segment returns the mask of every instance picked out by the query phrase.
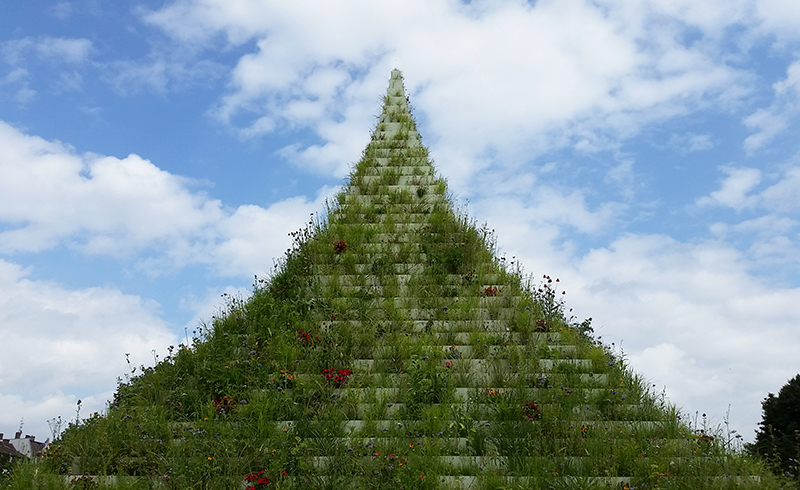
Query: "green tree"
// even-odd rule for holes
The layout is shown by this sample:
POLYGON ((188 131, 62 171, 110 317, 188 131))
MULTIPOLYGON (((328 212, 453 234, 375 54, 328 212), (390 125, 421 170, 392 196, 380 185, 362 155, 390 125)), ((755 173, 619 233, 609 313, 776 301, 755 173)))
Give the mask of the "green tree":
POLYGON ((762 403, 763 413, 762 420, 759 425, 755 442, 746 447, 751 453, 764 458, 777 469, 791 477, 800 480, 800 425, 800 373, 783 385, 777 396, 770 392, 762 403))

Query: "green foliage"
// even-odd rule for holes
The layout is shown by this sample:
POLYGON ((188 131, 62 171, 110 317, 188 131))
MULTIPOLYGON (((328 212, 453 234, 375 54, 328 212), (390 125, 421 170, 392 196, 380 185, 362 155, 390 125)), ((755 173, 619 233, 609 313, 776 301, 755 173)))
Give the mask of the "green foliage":
POLYGON ((442 366, 438 359, 432 359, 426 355, 422 356, 412 355, 407 364, 408 381, 407 388, 408 393, 407 404, 412 413, 418 413, 426 405, 445 403, 454 401, 454 384, 448 380, 452 377, 448 370, 442 366))
POLYGON ((777 396, 771 393, 763 400, 762 405, 763 412, 754 443, 746 447, 751 454, 762 457, 777 470, 800 482, 800 373, 787 382, 780 390, 777 396))
POLYGON ((14 469, 15 465, 19 462, 18 458, 12 456, 4 453, 0 453, 0 482, 5 481, 9 479, 14 469))

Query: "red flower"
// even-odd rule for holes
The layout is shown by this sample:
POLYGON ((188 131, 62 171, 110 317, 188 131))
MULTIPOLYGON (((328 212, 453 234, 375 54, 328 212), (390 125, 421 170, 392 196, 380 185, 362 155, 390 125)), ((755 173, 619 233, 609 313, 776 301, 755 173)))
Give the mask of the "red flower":
POLYGON ((332 369, 323 369, 322 374, 326 379, 330 383, 334 384, 335 386, 339 387, 346 383, 349 379, 353 372, 349 369, 339 369, 337 372, 332 369))
POLYGON ((318 337, 311 337, 311 335, 303 329, 297 329, 297 339, 303 344, 311 344, 319 341, 318 337))
POLYGON ((250 473, 245 476, 245 481, 250 482, 254 482, 254 484, 246 486, 246 490, 258 490, 258 489, 268 485, 271 483, 270 479, 264 476, 263 476, 266 471, 262 470, 257 473, 250 473))
POLYGON ((347 248, 347 245, 345 241, 340 239, 333 244, 334 250, 336 254, 340 254, 344 252, 347 248))
POLYGON ((223 396, 212 401, 213 406, 214 406, 218 414, 225 414, 231 412, 235 406, 235 402, 227 396, 223 396))
POLYGON ((524 412, 529 421, 534 421, 532 420, 541 418, 541 414, 539 405, 534 402, 527 402, 523 404, 524 412))

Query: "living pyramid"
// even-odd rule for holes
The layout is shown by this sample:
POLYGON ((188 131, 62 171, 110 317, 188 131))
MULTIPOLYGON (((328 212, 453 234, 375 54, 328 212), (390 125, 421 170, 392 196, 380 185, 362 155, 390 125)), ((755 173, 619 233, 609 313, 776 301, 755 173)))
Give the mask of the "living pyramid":
POLYGON ((779 487, 773 477, 733 448, 725 436, 687 426, 673 409, 607 348, 590 337, 590 325, 567 317, 557 280, 545 276, 535 284, 496 255, 492 235, 453 209, 445 181, 436 174, 411 115, 400 71, 393 70, 377 126, 350 179, 322 217, 294 235, 294 244, 270 279, 256 279, 252 298, 229 297, 225 309, 188 345, 169 348, 169 356, 152 368, 134 369, 120 385, 106 413, 72 425, 49 450, 43 464, 52 472, 72 479, 140 488, 450 489, 455 488, 698 488, 779 487))

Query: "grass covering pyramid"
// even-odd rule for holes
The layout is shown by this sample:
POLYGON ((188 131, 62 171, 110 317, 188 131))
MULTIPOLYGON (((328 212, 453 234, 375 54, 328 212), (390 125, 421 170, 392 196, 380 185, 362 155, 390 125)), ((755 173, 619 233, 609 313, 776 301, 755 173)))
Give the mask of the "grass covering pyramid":
POLYGON ((557 279, 534 284, 495 255, 492 235, 452 209, 445 181, 437 175, 412 119, 400 72, 394 70, 377 127, 349 180, 322 218, 294 235, 294 244, 269 280, 258 280, 249 299, 234 298, 190 346, 171 347, 168 358, 123 380, 106 412, 69 427, 40 465, 20 468, 16 482, 50 482, 53 487, 102 482, 122 488, 301 489, 574 488, 703 488, 779 488, 779 482, 734 448, 724 434, 704 432, 683 423, 678 414, 604 346, 591 339, 589 323, 566 318, 557 279))

